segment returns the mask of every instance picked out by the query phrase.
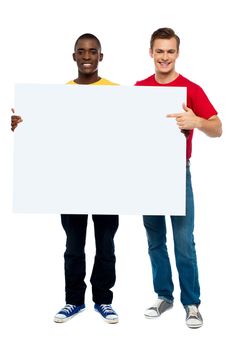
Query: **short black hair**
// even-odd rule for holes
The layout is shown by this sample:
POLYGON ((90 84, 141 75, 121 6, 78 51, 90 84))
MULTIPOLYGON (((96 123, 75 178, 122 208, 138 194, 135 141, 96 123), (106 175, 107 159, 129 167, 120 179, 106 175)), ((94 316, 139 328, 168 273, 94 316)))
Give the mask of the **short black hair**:
POLYGON ((150 43, 150 47, 152 50, 154 42, 157 39, 168 39, 175 38, 177 43, 177 51, 179 51, 180 41, 180 39, 174 31, 173 29, 166 27, 162 28, 160 28, 154 32, 153 33, 151 36, 150 43))
POLYGON ((84 33, 86 34, 81 34, 83 35, 79 36, 75 43, 74 47, 74 51, 76 51, 77 43, 78 45, 79 40, 84 39, 94 39, 97 43, 100 50, 101 52, 101 44, 99 39, 94 35, 90 33, 84 33))

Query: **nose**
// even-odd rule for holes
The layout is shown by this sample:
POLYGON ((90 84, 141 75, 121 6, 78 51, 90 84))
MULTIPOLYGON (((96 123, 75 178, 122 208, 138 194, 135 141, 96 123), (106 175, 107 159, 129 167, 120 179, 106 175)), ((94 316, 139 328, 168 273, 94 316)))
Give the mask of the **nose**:
POLYGON ((88 51, 85 51, 83 57, 84 60, 89 60, 90 59, 90 55, 88 51))
POLYGON ((163 60, 167 60, 168 58, 168 53, 167 52, 163 52, 162 58, 163 60))

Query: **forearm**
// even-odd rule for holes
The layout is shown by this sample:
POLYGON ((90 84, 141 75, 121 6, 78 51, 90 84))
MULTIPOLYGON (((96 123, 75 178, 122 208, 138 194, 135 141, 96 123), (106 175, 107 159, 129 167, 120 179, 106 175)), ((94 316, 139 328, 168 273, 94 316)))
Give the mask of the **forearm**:
POLYGON ((212 137, 220 137, 222 134, 222 124, 220 120, 217 116, 213 116, 212 118, 206 119, 198 117, 197 118, 197 123, 196 128, 205 133, 207 136, 212 137))

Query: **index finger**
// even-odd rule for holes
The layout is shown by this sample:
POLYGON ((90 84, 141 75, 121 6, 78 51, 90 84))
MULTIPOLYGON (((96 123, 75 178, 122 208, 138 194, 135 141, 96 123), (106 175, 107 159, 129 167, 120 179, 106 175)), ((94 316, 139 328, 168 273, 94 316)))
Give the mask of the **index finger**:
POLYGON ((180 116, 180 114, 169 114, 165 117, 170 118, 176 118, 180 116))

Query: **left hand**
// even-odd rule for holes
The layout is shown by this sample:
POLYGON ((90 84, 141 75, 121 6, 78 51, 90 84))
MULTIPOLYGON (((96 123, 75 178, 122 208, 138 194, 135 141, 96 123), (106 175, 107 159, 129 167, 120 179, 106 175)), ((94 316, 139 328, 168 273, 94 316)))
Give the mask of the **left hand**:
POLYGON ((178 126, 181 130, 191 130, 198 127, 199 117, 196 116, 192 110, 193 109, 188 108, 183 102, 182 108, 183 106, 184 112, 182 112, 174 114, 168 114, 167 117, 170 118, 175 118, 178 126))
MULTIPOLYGON (((20 117, 22 116, 15 115, 15 114, 11 116, 11 130, 14 131, 15 129, 18 125, 18 124, 22 122, 24 120, 20 117)), ((15 111, 13 108, 11 109, 12 113, 15 113, 15 111)))

